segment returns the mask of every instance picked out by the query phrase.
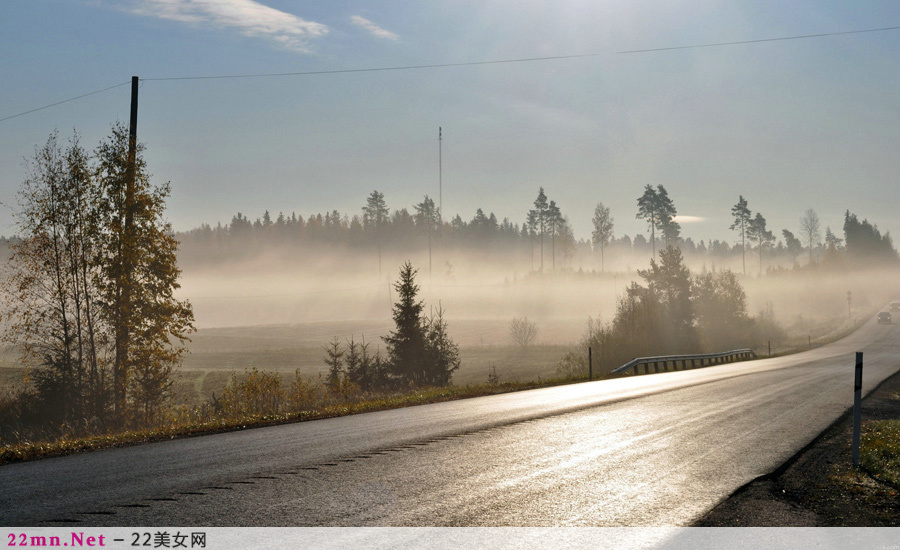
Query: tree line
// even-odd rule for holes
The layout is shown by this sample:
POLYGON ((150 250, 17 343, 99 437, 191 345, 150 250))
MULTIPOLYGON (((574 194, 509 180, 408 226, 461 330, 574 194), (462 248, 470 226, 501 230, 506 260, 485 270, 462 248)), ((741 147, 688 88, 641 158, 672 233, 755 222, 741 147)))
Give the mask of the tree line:
POLYGON ((875 225, 847 211, 841 239, 828 227, 823 229, 816 212, 808 208, 799 220, 798 234, 785 228, 778 234, 769 228, 765 215, 750 209, 748 200, 741 194, 731 209, 732 224, 726 227, 735 233, 735 242, 728 239, 695 242, 692 238, 683 236, 675 202, 663 185, 646 185, 637 200, 635 217, 647 222, 647 234, 615 236, 615 221, 609 208, 601 202, 595 205, 590 239, 576 239, 568 218, 541 186, 531 208, 525 212, 524 223, 518 224, 477 208, 471 220, 465 220, 458 214, 446 220, 428 195, 410 209, 403 207, 391 211, 383 194, 376 190, 369 195, 359 214, 349 215, 334 210, 304 218, 296 214, 271 216, 269 212, 253 221, 241 213, 236 214, 229 224, 205 225, 177 235, 187 256, 232 257, 249 254, 265 246, 329 247, 342 246, 354 249, 368 249, 378 254, 380 273, 383 251, 405 252, 426 249, 431 263, 432 248, 439 243, 443 249, 510 255, 529 260, 533 272, 555 271, 560 268, 571 268, 574 258, 599 257, 600 269, 604 272, 607 253, 623 256, 645 254, 651 258, 657 258, 657 250, 671 246, 682 250, 685 256, 696 259, 725 260, 740 257, 742 274, 747 275, 747 257, 751 253, 759 275, 771 265, 801 266, 800 258, 807 253, 806 265, 840 266, 855 263, 897 263, 898 256, 889 233, 882 234, 875 225))

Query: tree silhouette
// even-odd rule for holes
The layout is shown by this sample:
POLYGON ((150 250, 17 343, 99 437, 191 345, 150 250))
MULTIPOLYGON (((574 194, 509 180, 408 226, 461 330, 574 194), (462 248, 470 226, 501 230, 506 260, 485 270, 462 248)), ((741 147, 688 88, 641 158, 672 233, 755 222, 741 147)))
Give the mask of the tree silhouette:
POLYGON ((677 211, 673 201, 669 196, 666 190, 662 185, 657 185, 657 195, 658 207, 660 214, 660 228, 663 234, 665 247, 676 247, 680 238, 680 224, 674 221, 677 211))
POLYGON ((339 391, 342 385, 342 381, 344 376, 343 359, 345 352, 341 347, 341 341, 336 337, 324 348, 326 355, 323 359, 329 368, 327 383, 328 388, 333 392, 339 391))
POLYGON ((537 210, 531 210, 527 213, 525 225, 523 223, 523 233, 527 235, 531 244, 531 270, 534 271, 534 248, 535 238, 538 234, 539 224, 537 210))
POLYGON ((549 229, 551 240, 551 245, 552 271, 555 272, 555 255, 556 237, 560 235, 563 231, 564 219, 559 208, 552 199, 549 203, 547 211, 547 225, 549 229))
POLYGON ((413 386, 423 385, 424 379, 424 357, 425 347, 422 315, 424 304, 416 299, 420 287, 414 283, 417 270, 413 269, 409 261, 401 267, 399 280, 393 285, 398 294, 398 301, 394 304, 392 316, 396 327, 389 335, 382 338, 385 343, 393 377, 402 384, 413 386))
POLYGON ((749 222, 747 229, 747 235, 750 240, 756 243, 759 254, 759 274, 762 275, 763 255, 764 250, 775 242, 775 238, 772 232, 766 229, 767 222, 761 214, 757 213, 755 217, 749 222))
POLYGON ((601 272, 604 271, 604 251, 613 236, 614 221, 611 215, 609 207, 607 207, 602 203, 598 203, 595 208, 594 215, 592 220, 593 224, 592 241, 595 248, 599 248, 601 253, 601 272))
POLYGON ((799 239, 796 238, 793 233, 786 229, 783 229, 782 234, 785 240, 785 245, 788 253, 791 257, 792 261, 796 264, 797 258, 802 252, 802 244, 799 239))
POLYGON ((381 276, 382 270, 381 264, 382 252, 382 240, 384 231, 384 227, 388 221, 389 211, 384 200, 384 195, 376 190, 374 190, 367 199, 367 204, 363 208, 363 223, 364 229, 368 230, 375 238, 378 254, 379 277, 381 276))
POLYGON ((540 271, 543 272, 543 247, 545 231, 547 227, 549 208, 547 198, 542 187, 540 186, 538 195, 534 203, 535 208, 529 212, 529 219, 534 222, 534 227, 540 238, 540 271))
POLYGON ((877 227, 866 220, 860 222, 855 214, 851 214, 847 209, 843 228, 846 246, 846 253, 849 260, 866 263, 892 263, 897 261, 898 254, 894 247, 889 233, 881 234, 877 227))
POLYGON ((439 306, 437 312, 427 319, 423 315, 424 304, 416 299, 419 289, 415 282, 416 272, 409 261, 401 267, 400 277, 394 286, 398 294, 398 300, 393 307, 393 317, 395 324, 395 329, 382 339, 386 344, 390 383, 400 387, 416 387, 424 385, 449 385, 453 372, 458 369, 460 363, 458 346, 453 342, 448 333, 448 325, 444 317, 443 309, 439 306))
POLYGON ((638 208, 637 219, 642 219, 647 222, 650 233, 650 238, 652 250, 652 258, 655 258, 656 230, 660 223, 660 214, 658 208, 658 199, 656 190, 651 185, 647 184, 644 189, 644 194, 637 200, 638 208))
POLYGON ((821 238, 821 229, 819 217, 815 211, 811 208, 806 210, 800 221, 801 228, 800 235, 805 241, 807 245, 809 253, 809 264, 813 263, 813 249, 818 246, 821 238))
POLYGON ((737 278, 731 270, 721 270, 717 272, 705 272, 693 278, 692 297, 697 326, 706 352, 722 351, 747 346, 752 322, 747 311, 747 296, 737 278))
POLYGON ((656 258, 656 230, 662 230, 667 247, 676 243, 680 232, 680 225, 674 221, 676 210, 673 202, 669 197, 667 192, 661 184, 655 189, 649 184, 645 186, 643 195, 637 200, 638 208, 637 219, 643 219, 648 223, 652 252, 652 258, 656 258))
POLYGON ((745 198, 740 194, 738 203, 733 206, 731 211, 734 221, 730 227, 731 230, 738 230, 741 238, 742 252, 742 274, 746 276, 746 261, 745 257, 746 251, 746 244, 748 227, 751 220, 751 212, 748 207, 748 204, 745 198))
POLYGON ((448 324, 444 317, 444 311, 439 303, 437 310, 425 321, 425 348, 424 352, 425 370, 425 384, 437 386, 445 386, 450 383, 452 375, 460 366, 459 347, 450 337, 448 331, 448 324))
POLYGON ((426 233, 428 238, 429 262, 429 278, 432 274, 432 236, 439 227, 440 214, 433 200, 426 194, 423 201, 415 205, 416 214, 415 218, 417 227, 422 231, 426 233))
POLYGON ((694 327, 694 315, 691 299, 692 293, 690 271, 684 264, 681 252, 678 248, 669 247, 660 252, 660 262, 651 259, 650 269, 637 271, 639 275, 647 281, 649 291, 659 302, 664 312, 665 320, 662 329, 667 348, 674 351, 695 349, 697 345, 697 336, 694 327))

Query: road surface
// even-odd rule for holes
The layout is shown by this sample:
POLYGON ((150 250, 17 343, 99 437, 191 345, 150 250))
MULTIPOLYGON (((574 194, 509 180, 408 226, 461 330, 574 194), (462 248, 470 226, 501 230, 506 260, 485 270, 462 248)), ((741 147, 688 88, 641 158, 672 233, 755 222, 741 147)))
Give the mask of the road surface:
POLYGON ((104 525, 315 526, 686 526, 743 484, 772 471, 803 447, 852 405, 854 352, 865 352, 864 394, 900 368, 900 327, 876 324, 874 320, 840 342, 795 355, 721 366, 557 387, 339 418, 157 443, 0 467, 0 526, 104 525))

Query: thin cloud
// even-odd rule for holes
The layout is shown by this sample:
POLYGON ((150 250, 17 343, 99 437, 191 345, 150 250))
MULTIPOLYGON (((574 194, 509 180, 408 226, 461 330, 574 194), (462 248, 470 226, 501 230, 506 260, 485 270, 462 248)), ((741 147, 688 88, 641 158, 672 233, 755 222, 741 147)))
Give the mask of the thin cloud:
POLYGON ((697 223, 702 222, 706 220, 706 218, 702 217, 683 215, 676 215, 673 219, 677 222, 682 224, 697 223))
POLYGON ((267 39, 286 49, 304 52, 309 52, 308 40, 327 34, 329 28, 322 24, 305 20, 291 14, 271 8, 253 0, 138 0, 128 11, 143 16, 161 18, 185 23, 235 29, 245 36, 267 39))
POLYGON ((352 23, 369 31, 373 35, 379 38, 387 39, 396 41, 399 39, 398 35, 390 31, 383 29, 371 21, 358 15, 351 16, 352 23))

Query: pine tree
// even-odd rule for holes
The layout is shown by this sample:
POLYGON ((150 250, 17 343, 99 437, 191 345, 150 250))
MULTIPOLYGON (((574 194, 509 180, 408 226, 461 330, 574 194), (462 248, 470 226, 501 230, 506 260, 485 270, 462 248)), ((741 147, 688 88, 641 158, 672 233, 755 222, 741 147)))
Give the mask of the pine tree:
POLYGON ((543 247, 545 231, 547 227, 549 206, 543 187, 540 187, 538 195, 534 203, 535 208, 529 212, 529 223, 533 225, 533 229, 539 234, 540 246, 540 272, 543 272, 543 247))
POLYGON ((555 272, 555 253, 556 237, 560 235, 563 229, 564 219, 559 208, 552 199, 549 203, 547 211, 547 223, 550 232, 551 242, 552 271, 555 272))
POLYGON ((427 195, 425 195, 423 202, 415 205, 416 215, 416 227, 427 234, 429 255, 429 278, 432 274, 432 239, 433 235, 440 225, 440 214, 433 200, 427 195))
POLYGON ((643 219, 648 223, 648 227, 650 231, 650 238, 652 250, 652 258, 655 258, 656 242, 656 229, 661 226, 661 214, 658 193, 651 185, 647 184, 644 189, 644 194, 637 200, 638 208, 637 219, 643 219))
POLYGON ((401 268, 399 281, 393 285, 398 294, 398 301, 394 304, 392 316, 396 327, 389 335, 382 338, 386 345, 392 378, 401 385, 418 386, 424 382, 424 353, 425 347, 422 314, 424 304, 416 299, 420 287, 414 283, 417 270, 413 269, 410 262, 406 262, 401 268))
POLYGON ((658 203, 659 217, 660 228, 663 234, 665 248, 678 246, 680 238, 680 224, 673 220, 678 212, 672 200, 668 195, 666 190, 662 185, 658 185, 656 199, 658 203))
POLYGON ((730 227, 731 230, 738 230, 741 237, 742 249, 742 261, 743 275, 746 275, 746 262, 745 257, 747 232, 749 224, 751 220, 751 212, 747 206, 747 201, 741 195, 737 204, 733 206, 731 211, 734 219, 733 223, 730 227))
POLYGON ((782 229, 782 235, 785 241, 785 246, 789 255, 791 256, 793 262, 796 264, 797 258, 802 252, 802 244, 799 239, 796 238, 792 232, 786 229, 782 229))
POLYGON ((759 274, 762 275, 763 255, 764 250, 775 242, 775 238, 772 232, 766 229, 767 222, 764 217, 758 212, 755 217, 749 222, 747 229, 747 235, 750 240, 756 242, 759 254, 759 274))
POLYGON ((389 211, 384 199, 384 195, 376 190, 374 190, 367 199, 367 203, 363 209, 363 223, 364 229, 372 234, 376 242, 378 254, 379 278, 381 275, 382 242, 385 226, 388 222, 389 211))

